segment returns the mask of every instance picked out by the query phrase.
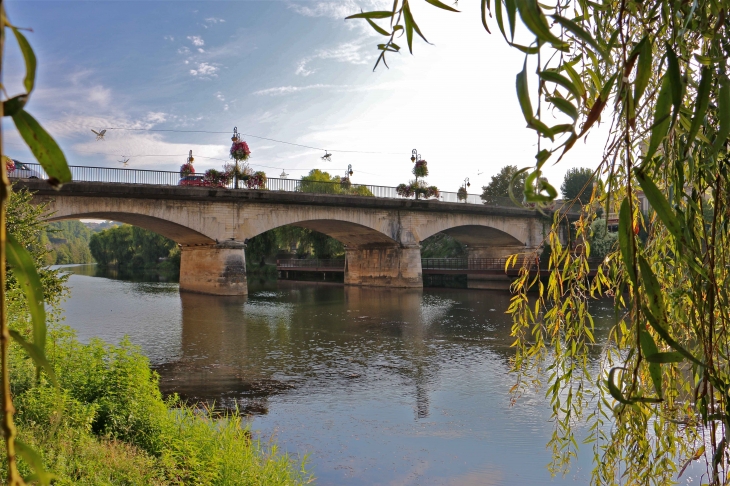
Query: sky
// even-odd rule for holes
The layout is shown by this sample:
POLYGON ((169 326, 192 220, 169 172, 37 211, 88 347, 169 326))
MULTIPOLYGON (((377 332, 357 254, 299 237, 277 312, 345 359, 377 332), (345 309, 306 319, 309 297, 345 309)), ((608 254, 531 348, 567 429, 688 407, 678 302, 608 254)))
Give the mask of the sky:
MULTIPOLYGON (((119 1, 9 0, 5 5, 12 24, 33 29, 26 34, 38 57, 36 89, 26 107, 56 139, 71 165, 123 167, 121 160, 128 159, 127 168, 177 171, 192 149, 197 171, 221 167, 227 161, 231 134, 235 126, 252 148, 251 167, 273 177, 299 178, 315 167, 341 176, 351 164, 354 183, 392 186, 412 179, 410 153, 415 148, 430 168, 429 182, 443 191, 456 191, 468 176, 473 194, 505 165, 533 166, 537 146, 534 132, 526 128, 515 93, 515 76, 522 68, 524 55, 507 46, 500 34, 488 34, 481 25, 478 0, 459 0, 459 13, 448 13, 421 1, 413 2, 414 17, 431 45, 414 39, 414 56, 407 52, 405 38, 398 42, 405 49, 372 71, 382 37, 361 20, 343 20, 346 16, 363 10, 388 9, 389 0, 297 1, 119 1), (91 130, 108 129, 103 141, 97 141, 91 130), (312 147, 308 148, 265 140, 272 139, 312 147), (331 161, 322 160, 326 150, 332 153, 331 161), (217 133, 184 133, 180 130, 217 133)), ((568 167, 596 167, 602 152, 601 133, 577 144, 566 159, 545 171, 550 181, 558 188, 568 167)), ((15 39, 7 38, 3 82, 10 96, 22 92, 23 64, 15 39)), ((4 120, 4 153, 26 162, 34 159, 8 121, 4 120)))

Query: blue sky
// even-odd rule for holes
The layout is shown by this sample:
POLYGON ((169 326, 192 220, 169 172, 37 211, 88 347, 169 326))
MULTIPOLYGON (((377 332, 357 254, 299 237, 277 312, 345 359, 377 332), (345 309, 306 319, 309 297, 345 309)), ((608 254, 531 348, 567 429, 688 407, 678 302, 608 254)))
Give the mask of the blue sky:
MULTIPOLYGON (((339 175, 352 163, 354 182, 392 186, 411 178, 410 151, 415 147, 429 163, 429 182, 452 192, 469 176, 473 193, 504 165, 528 166, 534 163, 535 137, 526 127, 515 96, 514 79, 524 59, 520 53, 507 47, 500 35, 488 35, 481 26, 478 0, 460 0, 458 14, 443 12, 421 1, 413 5, 414 14, 424 34, 434 45, 414 40, 414 57, 407 52, 389 57, 391 69, 372 70, 381 37, 361 21, 343 21, 346 15, 385 5, 389 0, 295 1, 8 1, 6 8, 13 24, 34 29, 28 36, 39 59, 37 89, 27 108, 57 138, 71 165, 122 167, 121 156, 130 157, 129 168, 176 170, 192 149, 198 170, 220 168, 226 158, 234 125, 241 132, 333 151, 331 163, 320 159, 324 152, 244 136, 252 148, 252 166, 276 177, 284 170, 293 179, 316 167, 339 175), (108 130, 105 142, 96 141, 90 130, 116 127, 227 132, 214 134, 108 130), (336 150, 383 152, 379 154, 343 153, 336 150)), ((601 152, 600 137, 578 144, 569 158, 546 173, 558 187, 566 168, 577 166, 595 167, 601 152)), ((11 95, 22 91, 23 68, 14 40, 8 41, 4 84, 11 95)), ((33 160, 6 122, 5 153, 22 160, 33 160)))

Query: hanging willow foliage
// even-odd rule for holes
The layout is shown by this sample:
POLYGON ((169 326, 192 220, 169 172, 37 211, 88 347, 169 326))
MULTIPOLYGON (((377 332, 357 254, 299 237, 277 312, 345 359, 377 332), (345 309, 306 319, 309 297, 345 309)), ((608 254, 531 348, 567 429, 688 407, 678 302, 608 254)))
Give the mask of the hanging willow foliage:
MULTIPOLYGON (((597 161, 592 197, 577 221, 567 222, 561 212, 555 212, 553 226, 545 241, 551 246, 549 280, 542 282, 524 269, 516 282, 509 312, 514 316, 516 396, 545 375, 556 428, 550 442, 554 455, 553 471, 565 471, 578 447, 574 433, 577 424, 588 424, 595 458, 594 484, 667 484, 675 480, 692 461, 705 461, 705 481, 713 485, 728 484, 730 417, 730 196, 728 172, 730 121, 730 81, 727 66, 730 49, 730 0, 611 0, 591 1, 481 0, 483 25, 488 32, 492 17, 505 40, 525 57, 524 69, 516 76, 517 97, 528 126, 537 134, 536 164, 517 173, 526 175, 525 200, 542 205, 555 199, 557 191, 540 176, 544 163, 557 161, 602 120, 610 126, 603 156, 597 161), (595 278, 588 280, 591 224, 599 209, 618 222, 618 246, 606 257, 595 278), (613 297, 619 319, 605 342, 597 343, 589 304, 590 299, 613 297), (581 252, 564 238, 567 231, 586 250, 581 252), (524 46, 515 42, 515 34, 533 41, 524 46), (640 202, 645 197, 650 207, 643 215, 640 202), (599 359, 594 358, 597 344, 603 349, 599 359), (649 235, 639 239, 640 229, 649 235)), ((401 48, 393 41, 404 33, 411 52, 414 33, 426 40, 413 17, 408 0, 395 0, 392 10, 360 13, 347 18, 363 18, 385 38, 376 66, 401 48)), ((456 10, 438 0, 424 0, 444 10, 456 10)))

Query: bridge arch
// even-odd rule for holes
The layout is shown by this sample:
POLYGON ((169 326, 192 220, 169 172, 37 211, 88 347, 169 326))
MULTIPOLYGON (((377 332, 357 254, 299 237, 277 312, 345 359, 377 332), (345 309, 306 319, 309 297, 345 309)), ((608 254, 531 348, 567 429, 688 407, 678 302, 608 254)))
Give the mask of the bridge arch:
POLYGON ((397 247, 399 242, 379 231, 364 225, 348 221, 328 219, 316 219, 294 222, 268 229, 266 231, 273 230, 285 226, 294 226, 316 231, 331 237, 339 241, 347 248, 390 247, 397 247))
POLYGON ((542 242, 540 237, 541 231, 540 222, 532 218, 519 218, 499 216, 486 217, 461 214, 463 215, 446 215, 446 217, 430 220, 417 229, 417 238, 422 241, 438 233, 445 233, 468 247, 525 247, 534 248, 542 242))
POLYGON ((209 237, 188 227, 163 219, 142 214, 118 212, 85 212, 77 214, 53 215, 45 220, 50 221, 48 222, 75 219, 98 219, 115 221, 128 224, 149 230, 161 235, 172 240, 181 245, 187 246, 192 245, 210 245, 216 243, 215 239, 209 237))

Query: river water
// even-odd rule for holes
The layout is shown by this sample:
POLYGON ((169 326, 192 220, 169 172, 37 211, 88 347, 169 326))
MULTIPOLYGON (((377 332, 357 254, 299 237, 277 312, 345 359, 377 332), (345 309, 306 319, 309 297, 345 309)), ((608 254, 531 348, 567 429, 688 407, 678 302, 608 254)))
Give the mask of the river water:
MULTIPOLYGON (((458 289, 397 290, 360 288, 309 282, 249 282, 248 297, 222 297, 180 293, 175 282, 137 282, 95 276, 94 266, 74 266, 69 282, 71 297, 65 304, 66 322, 85 342, 95 336, 116 344, 126 335, 144 351, 160 374, 163 393, 176 392, 189 401, 215 401, 217 407, 238 407, 251 416, 252 427, 266 440, 273 438, 283 451, 308 458, 309 467, 320 485, 497 485, 588 484, 592 453, 587 445, 567 476, 551 478, 546 466, 552 456, 545 446, 552 432, 549 404, 541 391, 524 397, 511 406, 509 391, 515 380, 509 373, 511 319, 504 314, 509 302, 509 293, 458 289)), ((608 303, 597 321, 597 336, 607 331, 612 313, 608 303)))

